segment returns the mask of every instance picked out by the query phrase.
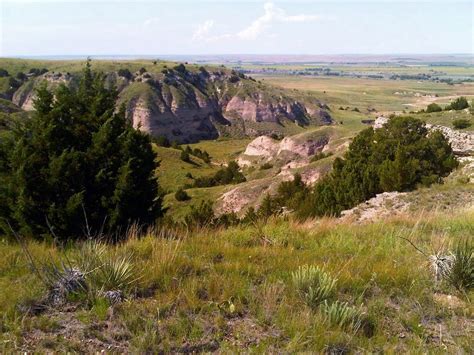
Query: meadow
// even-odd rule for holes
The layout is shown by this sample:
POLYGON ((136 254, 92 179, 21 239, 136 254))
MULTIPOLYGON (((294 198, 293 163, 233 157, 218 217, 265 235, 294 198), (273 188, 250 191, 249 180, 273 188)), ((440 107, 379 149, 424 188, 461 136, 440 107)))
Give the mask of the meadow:
POLYGON ((85 244, 71 244, 60 248, 44 242, 27 241, 27 247, 38 267, 67 262, 74 266, 81 265, 82 260, 94 257, 105 263, 125 259, 129 284, 126 301, 111 306, 101 297, 90 298, 80 292, 70 295, 66 304, 24 314, 25 310, 43 297, 47 290, 37 274, 33 272, 24 252, 18 244, 3 239, 0 251, 0 310, 0 351, 73 352, 106 350, 112 352, 196 352, 203 351, 238 352, 244 349, 250 353, 315 351, 320 352, 431 352, 468 353, 472 348, 472 292, 459 291, 446 282, 435 282, 428 258, 414 248, 408 241, 427 254, 445 254, 464 238, 469 238, 474 232, 474 216, 472 211, 450 214, 412 214, 364 225, 357 225, 332 219, 309 220, 303 223, 287 219, 270 219, 265 223, 222 229, 181 230, 157 228, 141 233, 135 229, 130 230, 126 242, 115 245, 89 247, 85 244), (334 283, 333 288, 316 303, 299 285, 297 274, 306 265, 318 266, 334 283), (341 308, 352 310, 353 315, 341 316, 341 308))

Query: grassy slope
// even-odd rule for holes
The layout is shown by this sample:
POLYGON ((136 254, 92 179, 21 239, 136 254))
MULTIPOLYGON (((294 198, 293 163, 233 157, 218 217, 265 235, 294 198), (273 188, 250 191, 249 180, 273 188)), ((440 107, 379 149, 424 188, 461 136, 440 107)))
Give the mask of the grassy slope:
MULTIPOLYGON (((204 230, 188 234, 178 233, 181 239, 148 237, 139 240, 133 238, 121 245, 108 247, 108 253, 132 253, 134 266, 141 277, 137 286, 138 297, 109 309, 101 302, 88 305, 72 302, 70 307, 49 310, 40 315, 26 315, 18 306, 39 298, 45 292, 37 277, 31 271, 19 246, 3 241, 0 250, 0 351, 24 350, 47 351, 98 351, 107 347, 109 351, 182 351, 192 346, 203 351, 239 352, 244 349, 257 352, 286 352, 339 350, 381 352, 471 352, 473 306, 464 297, 445 284, 435 285, 427 265, 427 260, 399 236, 410 238, 420 247, 430 252, 474 233, 474 216, 473 211, 454 215, 426 214, 421 218, 407 216, 366 225, 352 225, 329 220, 309 221, 303 224, 274 219, 260 230, 254 227, 241 227, 224 230, 204 230), (361 307, 367 318, 366 326, 356 333, 326 323, 320 313, 307 307, 292 286, 290 274, 303 264, 320 265, 338 278, 336 299, 361 307), (453 295, 450 303, 445 294, 453 295), (262 230, 267 239, 261 239, 262 230)), ((66 256, 73 261, 79 250, 71 246, 63 250, 41 243, 29 242, 29 249, 37 260, 57 260, 66 256)))

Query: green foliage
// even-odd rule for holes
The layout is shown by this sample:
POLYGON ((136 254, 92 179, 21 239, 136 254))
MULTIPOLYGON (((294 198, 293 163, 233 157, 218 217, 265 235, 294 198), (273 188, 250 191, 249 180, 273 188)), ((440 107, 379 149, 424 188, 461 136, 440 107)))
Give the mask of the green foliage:
POLYGON ((115 105, 117 94, 115 90, 106 89, 103 74, 93 74, 88 61, 77 90, 61 84, 53 94, 43 84, 38 90, 34 104, 36 111, 34 117, 14 132, 14 138, 9 145, 0 145, 0 181, 3 188, 0 192, 0 211, 2 219, 9 219, 23 234, 40 238, 51 233, 56 238, 63 240, 85 236, 85 232, 96 233, 102 230, 112 233, 133 223, 153 223, 161 213, 161 201, 158 195, 158 184, 154 176, 156 165, 149 136, 134 129, 126 117, 123 109, 116 112, 115 105))
POLYGON ((273 168, 273 165, 271 163, 267 162, 267 163, 262 164, 259 169, 262 170, 267 170, 273 168))
POLYGON ((240 183, 246 181, 245 177, 240 171, 239 167, 237 163, 231 160, 228 165, 228 166, 223 168, 216 172, 213 176, 196 178, 193 185, 195 187, 209 187, 213 186, 231 184, 235 184, 240 183))
POLYGON ((203 201, 197 206, 191 205, 191 211, 185 217, 185 224, 190 227, 201 227, 211 225, 215 217, 214 212, 212 206, 212 202, 207 200, 208 201, 203 201))
POLYGON ((438 131, 429 134, 427 129, 422 121, 409 117, 395 117, 381 128, 376 130, 369 128, 361 132, 355 137, 343 159, 339 158, 335 159, 332 172, 321 181, 300 205, 298 209, 298 216, 303 217, 326 215, 337 215, 343 210, 348 209, 384 191, 405 191, 413 189, 419 184, 427 186, 434 183, 440 183, 442 178, 448 175, 458 164, 447 139, 438 131))
POLYGON ((332 155, 332 153, 330 152, 327 153, 321 152, 314 154, 311 158, 310 162, 314 162, 328 157, 332 155))
POLYGON ((469 106, 467 99, 465 97, 461 96, 450 103, 445 109, 448 110, 462 110, 468 108, 469 106))
POLYGON ((128 68, 122 68, 118 70, 117 74, 121 77, 123 77, 129 80, 130 80, 134 77, 128 68))
POLYGON ((191 162, 190 157, 190 155, 188 151, 184 150, 182 150, 180 154, 180 159, 185 162, 191 162))
POLYGON ((464 291, 468 291, 474 288, 474 245, 472 239, 467 239, 467 238, 458 242, 454 250, 454 263, 448 275, 448 279, 449 283, 459 290, 464 291))
POLYGON ((9 72, 6 70, 2 68, 0 68, 0 77, 5 77, 9 76, 9 72))
POLYGON ((427 113, 438 112, 442 111, 442 109, 439 105, 435 103, 432 103, 427 106, 426 111, 427 113))
POLYGON ((453 120, 453 127, 456 129, 462 129, 470 127, 472 124, 470 120, 466 119, 464 119, 460 118, 460 119, 453 120))
POLYGON ((169 140, 166 136, 160 136, 156 137, 153 137, 152 139, 153 143, 154 143, 159 146, 168 148, 169 146, 170 148, 171 144, 169 140))
POLYGON ((362 311, 358 308, 349 305, 345 302, 341 302, 337 300, 330 304, 325 300, 321 305, 320 310, 327 323, 333 326, 337 326, 342 329, 349 330, 356 332, 360 328, 362 320, 362 311))
POLYGON ((187 193, 183 188, 179 188, 176 192, 175 195, 175 199, 178 201, 185 201, 190 200, 190 196, 187 193))
POLYGON ((312 308, 315 308, 325 301, 333 297, 335 292, 335 288, 337 280, 318 266, 310 265, 299 266, 299 268, 291 274, 293 284, 296 290, 308 306, 312 308))

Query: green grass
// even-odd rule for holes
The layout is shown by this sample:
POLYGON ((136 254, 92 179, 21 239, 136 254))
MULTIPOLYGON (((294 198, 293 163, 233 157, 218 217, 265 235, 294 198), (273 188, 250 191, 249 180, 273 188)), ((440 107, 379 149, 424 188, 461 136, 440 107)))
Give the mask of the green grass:
MULTIPOLYGON (((466 327, 474 309, 466 297, 473 297, 472 291, 463 295, 447 284, 435 285, 425 258, 399 236, 408 238, 425 250, 431 250, 435 244, 449 245, 460 238, 471 236, 474 228, 473 211, 453 215, 439 214, 424 215, 421 219, 414 215, 363 225, 340 223, 327 219, 299 223, 277 219, 270 220, 262 230, 270 242, 262 244, 259 230, 251 226, 169 234, 180 236, 163 238, 163 231, 157 230, 142 238, 131 237, 128 241, 111 248, 118 255, 133 254, 133 265, 140 273, 137 296, 106 311, 100 300, 93 304, 79 303, 67 312, 53 309, 38 315, 26 315, 21 306, 41 297, 45 291, 35 274, 31 272, 19 246, 4 240, 0 249, 0 338, 3 353, 26 348, 41 352, 48 350, 63 351, 74 347, 78 351, 94 351, 107 344, 134 352, 156 351, 170 352, 183 350, 184 344, 209 351, 233 352, 245 349, 251 352, 322 352, 331 349, 370 352, 470 352, 472 335, 466 327), (305 264, 319 266, 338 280, 332 302, 347 303, 348 307, 355 307, 364 315, 357 332, 344 319, 344 311, 336 306, 327 313, 308 307, 293 286, 292 273, 305 264), (439 294, 451 294, 461 303, 453 308, 435 300, 439 294), (441 326, 443 338, 438 339, 441 326)), ((42 243, 29 242, 28 246, 34 258, 41 260, 65 258, 73 259, 80 249, 72 245, 62 249, 42 243)))

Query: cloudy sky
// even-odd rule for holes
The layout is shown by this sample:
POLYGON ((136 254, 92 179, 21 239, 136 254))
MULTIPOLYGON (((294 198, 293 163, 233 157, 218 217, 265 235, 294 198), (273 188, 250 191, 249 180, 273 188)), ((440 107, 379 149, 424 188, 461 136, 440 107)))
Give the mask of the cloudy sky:
POLYGON ((379 0, 375 1, 319 1, 315 0, 277 1, 215 1, 182 0, 166 1, 88 1, 53 1, 0 0, 0 56, 83 55, 146 55, 199 54, 380 54, 403 53, 473 53, 473 1, 434 0, 428 1, 379 0))

